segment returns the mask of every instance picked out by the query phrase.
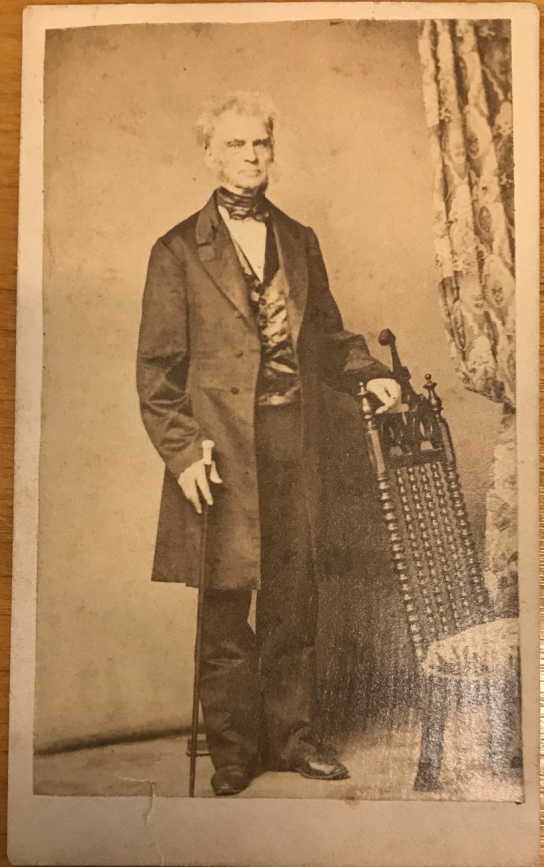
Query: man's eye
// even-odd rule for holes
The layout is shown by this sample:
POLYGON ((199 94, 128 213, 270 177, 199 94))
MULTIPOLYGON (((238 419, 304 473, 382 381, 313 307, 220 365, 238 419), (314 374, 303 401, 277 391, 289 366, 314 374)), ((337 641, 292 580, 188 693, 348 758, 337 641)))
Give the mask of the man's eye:
POLYGON ((266 148, 269 148, 271 145, 271 140, 268 138, 264 139, 258 140, 255 142, 255 146, 266 148))
POLYGON ((243 146, 245 141, 241 140, 229 140, 231 141, 227 141, 227 147, 232 148, 239 148, 243 146))

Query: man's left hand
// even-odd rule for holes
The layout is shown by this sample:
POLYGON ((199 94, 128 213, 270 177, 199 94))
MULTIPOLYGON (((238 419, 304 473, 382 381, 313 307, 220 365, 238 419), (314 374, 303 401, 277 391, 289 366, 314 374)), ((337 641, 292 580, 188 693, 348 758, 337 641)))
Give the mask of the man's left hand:
POLYGON ((401 388, 399 384, 396 380, 387 378, 377 378, 369 380, 366 384, 367 390, 377 397, 380 401, 382 405, 376 410, 376 414, 381 414, 385 412, 394 410, 401 403, 401 388))

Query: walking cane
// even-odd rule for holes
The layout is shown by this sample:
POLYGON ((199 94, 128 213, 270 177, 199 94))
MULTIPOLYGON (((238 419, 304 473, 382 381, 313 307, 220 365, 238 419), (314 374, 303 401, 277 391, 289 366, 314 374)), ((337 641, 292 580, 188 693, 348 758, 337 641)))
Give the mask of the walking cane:
MULTIPOLYGON (((202 624, 204 608, 206 572, 206 549, 209 505, 203 499, 202 508, 202 525, 200 547, 197 612, 194 656, 193 699, 190 750, 189 797, 194 797, 197 751, 200 696, 200 678, 202 635, 202 624)), ((205 440, 202 444, 204 466, 208 480, 212 464, 212 451, 214 444, 212 440, 205 440)))

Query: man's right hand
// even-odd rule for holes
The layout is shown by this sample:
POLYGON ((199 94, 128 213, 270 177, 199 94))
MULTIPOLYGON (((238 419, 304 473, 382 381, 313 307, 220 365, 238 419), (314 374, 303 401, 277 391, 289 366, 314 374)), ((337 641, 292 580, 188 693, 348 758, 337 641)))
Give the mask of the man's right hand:
POLYGON ((217 470, 215 462, 212 460, 211 466, 204 463, 204 458, 191 464, 186 470, 182 472, 178 478, 178 482, 185 496, 192 504, 198 514, 202 514, 202 498, 209 506, 213 505, 213 499, 208 480, 215 484, 221 484, 222 480, 217 470))

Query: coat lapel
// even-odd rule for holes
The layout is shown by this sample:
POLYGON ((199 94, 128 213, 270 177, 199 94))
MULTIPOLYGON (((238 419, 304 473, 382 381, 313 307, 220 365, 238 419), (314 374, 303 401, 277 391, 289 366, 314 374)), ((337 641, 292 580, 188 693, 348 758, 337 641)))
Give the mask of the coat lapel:
POLYGON ((306 250, 301 227, 273 205, 269 203, 280 263, 284 274, 287 288, 287 304, 293 343, 297 343, 306 304, 308 287, 308 274, 306 250))
POLYGON ((215 284, 252 325, 254 320, 250 306, 245 279, 233 244, 227 228, 218 211, 215 201, 215 196, 213 195, 199 213, 196 226, 196 238, 198 254, 204 267, 215 284))
MULTIPOLYGON (((220 216, 213 194, 198 216, 196 227, 196 239, 199 258, 212 280, 223 293, 244 316, 250 324, 254 326, 254 317, 251 310, 245 279, 233 244, 227 228, 220 216)), ((279 209, 269 202, 280 264, 284 274, 287 291, 287 304, 293 342, 297 342, 307 299, 308 281, 307 259, 303 235, 300 227, 279 209)))

